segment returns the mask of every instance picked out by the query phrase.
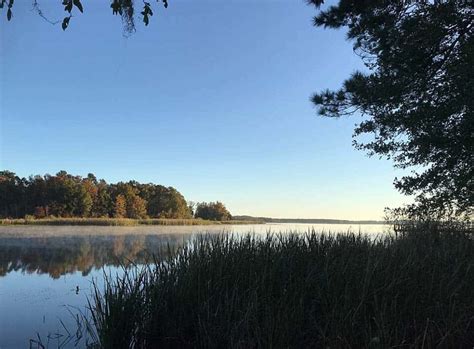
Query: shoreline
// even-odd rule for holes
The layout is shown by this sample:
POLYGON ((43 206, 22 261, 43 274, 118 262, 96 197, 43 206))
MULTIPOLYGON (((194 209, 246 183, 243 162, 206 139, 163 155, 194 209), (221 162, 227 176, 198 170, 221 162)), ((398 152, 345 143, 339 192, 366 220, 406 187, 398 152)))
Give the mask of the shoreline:
POLYGON ((221 221, 217 221, 197 219, 172 219, 160 218, 140 219, 118 218, 56 218, 34 219, 21 219, 0 219, 0 226, 25 226, 29 225, 40 226, 148 226, 197 226, 224 225, 241 225, 264 224, 266 222, 256 221, 243 221, 239 220, 221 221))
POLYGON ((16 219, 0 219, 0 226, 24 226, 28 225, 41 226, 142 226, 146 225, 155 226, 183 226, 238 225, 249 225, 296 224, 313 224, 318 225, 322 224, 339 225, 386 225, 392 223, 381 221, 353 221, 326 219, 283 219, 261 220, 251 220, 239 219, 223 221, 218 221, 198 219, 149 218, 145 219, 115 218, 43 218, 41 219, 20 218, 16 219))

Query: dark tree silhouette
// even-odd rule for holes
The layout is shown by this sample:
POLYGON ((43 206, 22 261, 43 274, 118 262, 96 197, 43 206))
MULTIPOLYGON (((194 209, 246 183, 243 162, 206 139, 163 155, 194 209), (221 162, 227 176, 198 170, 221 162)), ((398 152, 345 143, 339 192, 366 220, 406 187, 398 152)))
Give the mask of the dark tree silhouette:
MULTIPOLYGON (((395 187, 404 194, 416 195, 416 204, 405 208, 405 213, 446 215, 457 214, 472 215, 474 203, 474 94, 474 6, 472 1, 447 0, 421 1, 380 1, 340 0, 338 4, 320 12, 313 20, 316 27, 335 28, 347 27, 348 39, 354 41, 353 49, 361 58, 368 70, 352 74, 338 91, 323 91, 311 97, 321 116, 338 117, 346 115, 363 116, 354 133, 354 143, 357 148, 367 151, 369 155, 378 155, 392 159, 397 167, 415 169, 408 175, 394 181, 395 187), (362 141, 357 137, 364 134, 371 135, 370 141, 362 141)), ((323 1, 308 1, 318 7, 323 1)))
MULTIPOLYGON (((104 6, 110 6, 113 14, 121 16, 125 33, 131 33, 135 31, 135 23, 134 19, 137 5, 134 4, 133 0, 103 0, 104 6)), ((41 0, 32 0, 32 5, 37 14, 51 24, 56 24, 60 23, 63 30, 67 29, 73 16, 78 12, 83 13, 85 10, 81 0, 63 0, 62 5, 66 14, 62 20, 54 21, 48 18, 43 12, 41 8, 41 0)), ((140 5, 141 9, 140 16, 146 26, 149 24, 150 18, 153 14, 152 3, 144 1, 140 5)), ((14 0, 0 0, 0 9, 6 9, 6 17, 9 22, 13 17, 14 0)), ((156 3, 161 4, 164 8, 168 8, 168 0, 155 0, 156 3)))

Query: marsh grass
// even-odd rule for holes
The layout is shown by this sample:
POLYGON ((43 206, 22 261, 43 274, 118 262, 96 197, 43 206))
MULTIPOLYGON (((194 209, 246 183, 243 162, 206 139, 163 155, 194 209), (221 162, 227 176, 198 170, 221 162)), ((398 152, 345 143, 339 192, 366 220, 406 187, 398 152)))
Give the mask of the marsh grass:
POLYGON ((35 338, 29 338, 29 349, 61 349, 74 347, 75 348, 86 346, 85 347, 90 349, 99 348, 97 338, 90 338, 88 334, 94 333, 94 329, 90 327, 91 323, 88 316, 82 312, 82 310, 76 307, 70 306, 65 306, 75 323, 74 330, 72 328, 68 328, 62 320, 58 319, 63 329, 53 333, 49 333, 43 337, 37 332, 35 338))
POLYGON ((305 235, 288 234, 238 237, 219 235, 198 237, 171 257, 141 269, 127 269, 122 277, 107 277, 104 289, 96 287, 89 304, 92 314, 92 323, 98 346, 105 348, 192 348, 295 348, 312 347, 335 348, 435 348, 471 348, 474 344, 474 243, 472 233, 464 231, 415 230, 400 235, 372 238, 354 233, 334 235, 318 234, 313 231, 305 235))
POLYGON ((232 221, 214 221, 199 219, 175 219, 157 218, 139 219, 117 218, 47 218, 41 219, 28 218, 24 219, 0 219, 0 225, 65 225, 88 226, 126 226, 149 225, 183 226, 198 225, 209 225, 232 224, 257 224, 261 222, 230 220, 232 221))

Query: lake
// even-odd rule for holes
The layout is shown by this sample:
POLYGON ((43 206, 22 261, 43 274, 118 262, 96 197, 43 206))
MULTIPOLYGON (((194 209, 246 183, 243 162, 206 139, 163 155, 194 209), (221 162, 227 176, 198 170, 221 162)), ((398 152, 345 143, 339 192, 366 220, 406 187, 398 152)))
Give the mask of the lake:
POLYGON ((131 263, 139 265, 145 264, 154 256, 165 256, 198 234, 216 234, 224 232, 239 235, 251 232, 261 236, 269 232, 286 232, 291 231, 304 233, 312 228, 329 233, 353 231, 371 235, 387 234, 389 226, 380 225, 308 224, 283 224, 188 226, 89 227, 78 226, 0 226, 0 349, 37 347, 34 341, 40 341, 47 348, 62 348, 85 347, 86 341, 76 320, 76 316, 81 313, 87 313, 87 298, 91 293, 93 280, 99 285, 103 284, 104 274, 113 275, 120 274, 124 265, 131 263))

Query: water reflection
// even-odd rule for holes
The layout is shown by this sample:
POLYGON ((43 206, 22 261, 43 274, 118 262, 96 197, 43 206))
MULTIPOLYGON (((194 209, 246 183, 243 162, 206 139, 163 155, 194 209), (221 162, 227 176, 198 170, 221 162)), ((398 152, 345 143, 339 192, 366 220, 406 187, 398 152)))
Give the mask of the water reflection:
POLYGON ((95 268, 101 268, 105 266, 119 266, 130 263, 144 264, 155 256, 160 259, 173 252, 191 238, 191 234, 143 235, 136 235, 102 236, 89 235, 85 236, 41 237, 7 237, 0 238, 0 277, 4 276, 13 271, 19 271, 27 273, 48 274, 51 278, 58 279, 62 275, 79 272, 85 277, 95 268))
MULTIPOLYGON (((269 224, 265 225, 233 226, 189 226, 185 227, 161 226, 117 227, 23 226, 0 226, 0 348, 23 348, 29 346, 29 339, 41 337, 44 341, 58 333, 64 334, 66 326, 73 334, 76 327, 76 318, 71 316, 68 309, 79 309, 85 312, 87 307, 87 298, 92 292, 92 280, 102 287, 104 272, 114 274, 123 273, 122 265, 129 263, 145 264, 151 255, 164 256, 186 243, 195 235, 205 233, 260 234, 284 232, 298 232, 303 233, 313 229, 317 231, 334 232, 360 231, 375 236, 386 229, 382 226, 371 226, 288 224, 269 224)), ((75 348, 74 343, 70 343, 69 348, 75 348)), ((50 348, 60 347, 51 344, 50 348)))
POLYGON ((380 234, 386 230, 387 226, 377 225, 354 226, 348 225, 322 225, 298 224, 268 224, 264 225, 220 226, 190 226, 116 227, 45 227, 39 226, 17 227, 0 227, 0 278, 14 271, 29 274, 48 274, 51 278, 56 279, 63 275, 79 272, 85 277, 94 269, 101 268, 105 266, 119 266, 129 263, 143 264, 150 260, 152 256, 163 257, 176 249, 197 234, 208 233, 231 233, 238 234, 255 233, 259 234, 285 232, 298 232, 302 233, 312 230, 330 232, 363 232, 369 234, 380 234))

